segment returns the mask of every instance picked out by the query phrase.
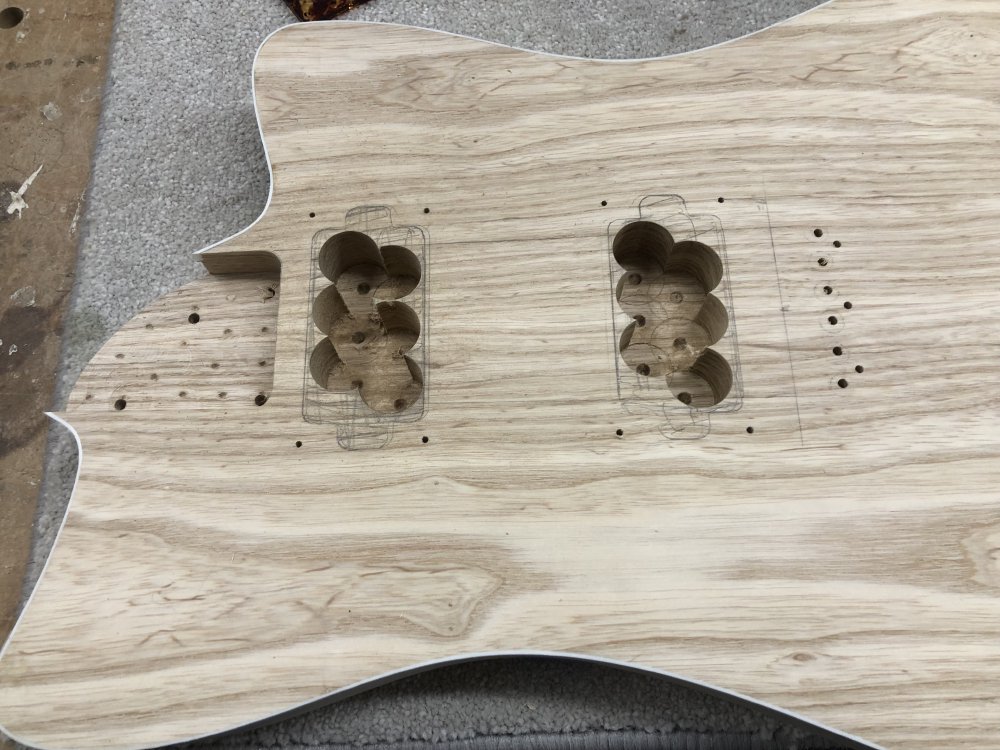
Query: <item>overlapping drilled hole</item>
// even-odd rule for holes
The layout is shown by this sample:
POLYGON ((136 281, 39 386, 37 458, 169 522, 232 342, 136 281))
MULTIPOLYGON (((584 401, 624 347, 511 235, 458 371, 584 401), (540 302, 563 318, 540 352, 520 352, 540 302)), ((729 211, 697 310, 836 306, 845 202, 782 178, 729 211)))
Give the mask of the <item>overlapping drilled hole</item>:
POLYGON ((673 395, 682 403, 698 408, 711 407, 726 398, 734 384, 732 370, 725 357, 710 347, 718 342, 728 329, 729 318, 724 304, 710 292, 722 282, 723 262, 711 247, 696 241, 676 242, 666 228, 651 221, 636 221, 625 225, 614 237, 613 255, 624 272, 617 286, 616 295, 621 308, 634 319, 622 333, 618 347, 625 363, 643 377, 664 378, 673 395))
POLYGON ((363 401, 376 412, 385 414, 405 410, 418 400, 422 392, 423 378, 419 365, 406 354, 419 340, 421 324, 415 311, 399 299, 408 295, 417 287, 421 276, 420 262, 414 253, 402 246, 390 245, 381 247, 367 234, 346 230, 331 237, 322 247, 318 260, 321 271, 332 283, 319 294, 313 304, 313 322, 325 336, 314 349, 310 358, 310 372, 318 386, 331 391, 358 390, 363 401))

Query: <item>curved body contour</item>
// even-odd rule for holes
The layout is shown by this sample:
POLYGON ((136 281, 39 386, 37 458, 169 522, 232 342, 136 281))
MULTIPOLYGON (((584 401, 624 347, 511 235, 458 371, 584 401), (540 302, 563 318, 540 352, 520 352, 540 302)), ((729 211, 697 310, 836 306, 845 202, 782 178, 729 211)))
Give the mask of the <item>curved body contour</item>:
POLYGON ((1000 125, 1000 11, 990 2, 840 0, 749 38, 673 58, 615 62, 556 58, 419 29, 351 23, 288 27, 263 45, 254 70, 257 105, 273 174, 273 199, 253 227, 200 255, 214 275, 167 295, 114 335, 84 372, 62 416, 78 433, 83 459, 74 498, 42 579, 0 658, 0 727, 23 742, 40 747, 148 747, 230 729, 429 663, 496 653, 557 651, 669 672, 771 703, 886 748, 937 749, 988 747, 1000 731, 1000 508, 996 388, 1000 219, 995 135, 1000 125), (400 347, 419 369, 419 400, 400 397, 378 415, 325 390, 341 370, 310 358, 337 306, 317 310, 325 242, 347 230, 407 243, 421 269, 408 306, 420 322, 400 347), (623 349, 649 343, 624 332, 648 298, 627 297, 630 259, 613 244, 624 226, 639 219, 699 238, 718 256, 710 285, 722 323, 703 322, 730 374, 711 385, 717 404, 692 403, 623 349))

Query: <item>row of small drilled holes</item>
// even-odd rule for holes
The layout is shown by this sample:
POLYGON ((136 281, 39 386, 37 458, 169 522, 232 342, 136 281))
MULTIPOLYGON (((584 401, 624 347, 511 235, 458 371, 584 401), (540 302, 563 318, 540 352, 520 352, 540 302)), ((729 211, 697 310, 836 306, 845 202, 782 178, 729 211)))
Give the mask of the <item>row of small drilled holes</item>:
MULTIPOLYGON (((845 378, 841 378, 836 382, 840 388, 845 389, 849 386, 849 381, 845 378)), ((835 356, 842 356, 844 352, 843 348, 839 345, 833 347, 832 352, 835 356)), ((818 265, 825 268, 829 265, 829 260, 825 257, 820 257, 817 261, 818 265)), ((820 238, 824 236, 824 231, 820 227, 813 230, 814 237, 820 238)), ((834 315, 830 315, 827 319, 830 325, 837 325, 839 319, 834 315)), ((832 295, 834 291, 833 286, 827 285, 823 287, 824 294, 832 295)), ((859 374, 864 372, 865 369, 860 363, 854 367, 855 372, 859 374)), ((844 309, 849 310, 853 309, 853 304, 849 301, 845 301, 843 304, 844 309)), ((839 248, 843 245, 838 239, 832 243, 834 248, 839 248)))

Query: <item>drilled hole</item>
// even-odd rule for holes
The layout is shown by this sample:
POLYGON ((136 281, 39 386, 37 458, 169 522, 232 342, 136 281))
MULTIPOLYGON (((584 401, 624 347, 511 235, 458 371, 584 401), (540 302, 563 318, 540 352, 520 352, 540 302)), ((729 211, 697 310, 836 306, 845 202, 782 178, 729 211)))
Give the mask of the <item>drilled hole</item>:
POLYGON ((813 234, 818 238, 822 237, 824 233, 822 229, 820 228, 815 228, 813 234))
POLYGON ((849 384, 847 380, 845 379, 839 379, 837 385, 841 388, 847 388, 849 384))
POLYGON ((635 324, 639 327, 643 327, 646 323, 646 317, 640 314, 634 317, 635 324))
POLYGON ((865 368, 861 365, 858 365, 854 367, 856 373, 863 373, 865 368))
POLYGON ((843 307, 844 305, 844 308, 849 310, 852 309, 853 305, 850 301, 845 301, 843 307))
POLYGON ((642 280, 641 274, 637 273, 630 273, 627 277, 628 283, 634 286, 641 284, 642 280))
POLYGON ((692 401, 692 397, 690 393, 686 392, 682 392, 677 395, 678 401, 687 405, 690 405, 692 401))
POLYGON ((749 425, 746 429, 746 432, 749 434, 753 434, 754 432, 754 427, 750 426, 749 425))
POLYGON ((830 325, 836 325, 838 322, 838 318, 832 315, 828 317, 828 321, 830 325))
POLYGON ((370 284, 364 282, 357 285, 357 292, 362 295, 365 295, 369 293, 371 289, 370 284))
POLYGON ((407 405, 406 399, 399 398, 393 402, 394 408, 398 411, 405 409, 407 405))
POLYGON ((351 337, 351 341, 355 344, 362 344, 365 340, 365 334, 360 331, 355 331, 351 337))
POLYGON ((0 28, 6 29, 18 26, 24 20, 24 11, 18 7, 8 7, 0 12, 0 28))
POLYGON ((843 354, 843 350, 841 346, 837 346, 833 347, 832 352, 835 356, 840 356, 843 354))
POLYGON ((839 240, 837 241, 835 241, 832 243, 835 248, 839 248, 843 245, 842 244, 839 240))
POLYGON ((823 290, 826 295, 832 295, 833 291, 834 291, 832 287, 827 285, 823 287, 823 290))
POLYGON ((302 447, 303 444, 302 441, 295 441, 295 447, 298 448, 302 447))
POLYGON ((192 324, 197 324, 200 320, 200 315, 197 313, 191 313, 188 318, 188 322, 192 324))
POLYGON ((645 364, 640 364, 636 369, 638 374, 642 376, 649 376, 651 371, 649 365, 645 364))
POLYGON ((601 206, 607 206, 607 202, 606 200, 602 200, 601 202, 601 206))
POLYGON ((829 260, 824 257, 822 257, 817 260, 817 262, 819 266, 824 267, 828 265, 828 261, 829 260))
POLYGON ((429 442, 429 437, 425 435, 426 436, 422 436, 421 441, 421 442, 425 444, 429 442))
POLYGON ((617 429, 616 430, 616 435, 620 437, 623 436, 624 432, 623 429, 619 428, 617 429))
POLYGON ((268 398, 265 394, 261 393, 255 397, 254 402, 256 406, 263 406, 267 402, 268 398))
POLYGON ((725 202, 725 201, 724 197, 720 197, 717 199, 720 204, 725 202))
POLYGON ((123 398, 120 398, 114 402, 114 408, 119 411, 120 411, 125 409, 127 405, 127 401, 123 398))
POLYGON ((429 214, 430 212, 430 211, 429 207, 425 207, 423 210, 424 215, 425 214, 429 214))
POLYGON ((314 218, 316 217, 316 213, 314 212, 310 212, 309 215, 310 218, 314 218))

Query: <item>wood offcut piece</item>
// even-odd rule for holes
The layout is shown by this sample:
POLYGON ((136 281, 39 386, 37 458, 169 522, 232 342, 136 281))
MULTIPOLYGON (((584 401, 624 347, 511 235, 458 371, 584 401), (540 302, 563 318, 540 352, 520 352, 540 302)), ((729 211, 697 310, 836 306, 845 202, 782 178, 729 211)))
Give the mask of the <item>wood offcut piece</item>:
POLYGON ((658 673, 830 729, 835 746, 900 750, 969 750, 995 746, 1000 727, 1000 393, 989 385, 1000 376, 1000 198, 995 132, 1000 132, 1000 7, 983 0, 837 0, 776 27, 711 49, 660 59, 606 62, 538 54, 432 31, 374 23, 295 24, 269 37, 254 69, 258 110, 273 174, 273 198, 256 224, 199 255, 212 274, 164 296, 114 334, 82 373, 61 418, 80 438, 81 476, 44 576, 0 657, 0 726, 18 740, 50 749, 156 747, 255 723, 440 663, 510 654, 554 653, 658 673))

